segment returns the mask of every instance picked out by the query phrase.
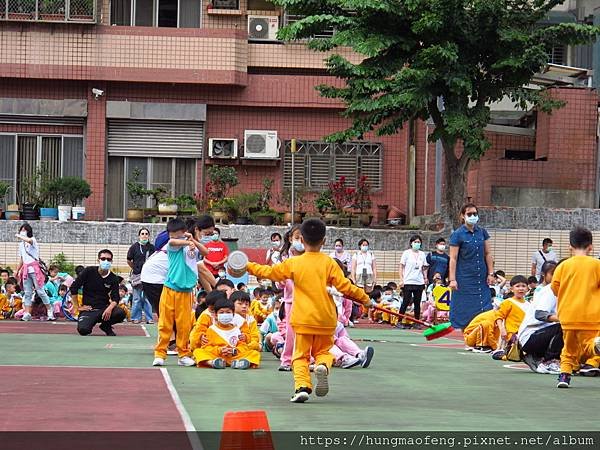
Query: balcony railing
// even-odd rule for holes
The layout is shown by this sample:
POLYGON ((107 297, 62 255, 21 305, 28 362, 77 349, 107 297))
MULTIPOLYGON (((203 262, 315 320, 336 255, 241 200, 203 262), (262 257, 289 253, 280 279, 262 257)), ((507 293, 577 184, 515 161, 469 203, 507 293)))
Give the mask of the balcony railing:
POLYGON ((96 23, 97 7, 97 0, 0 0, 0 20, 9 21, 54 22, 96 23))

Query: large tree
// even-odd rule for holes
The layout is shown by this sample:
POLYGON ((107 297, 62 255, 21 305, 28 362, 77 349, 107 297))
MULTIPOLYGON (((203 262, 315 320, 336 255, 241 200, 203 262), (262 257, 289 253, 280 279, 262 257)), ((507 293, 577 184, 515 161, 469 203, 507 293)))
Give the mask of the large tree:
POLYGON ((561 4, 565 0, 272 0, 289 11, 306 17, 280 30, 280 37, 286 40, 308 39, 308 46, 314 50, 325 51, 348 46, 361 56, 361 63, 353 63, 334 52, 325 62, 331 74, 345 81, 344 87, 318 86, 321 95, 342 100, 347 105, 343 115, 352 119, 351 128, 332 134, 328 139, 339 141, 361 138, 374 129, 378 135, 394 134, 408 122, 415 119, 432 119, 436 128, 429 139, 441 141, 445 157, 445 185, 442 212, 447 219, 455 216, 465 198, 466 175, 471 161, 480 159, 490 145, 483 132, 490 119, 490 104, 508 96, 523 110, 533 105, 541 111, 548 112, 562 104, 551 99, 545 91, 527 88, 532 78, 547 62, 549 49, 554 45, 580 44, 592 41, 599 30, 593 26, 570 23, 541 27, 540 22, 554 6, 561 4), (329 28, 336 30, 332 37, 312 37, 329 28))

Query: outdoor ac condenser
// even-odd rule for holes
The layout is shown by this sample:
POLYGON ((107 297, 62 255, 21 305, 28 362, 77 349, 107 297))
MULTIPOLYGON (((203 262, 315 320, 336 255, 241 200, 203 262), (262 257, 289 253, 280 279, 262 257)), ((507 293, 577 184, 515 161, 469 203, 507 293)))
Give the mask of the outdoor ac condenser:
POLYGON ((246 130, 245 132, 244 147, 244 157, 250 159, 275 159, 279 158, 279 144, 276 131, 246 130))
POLYGON ((210 138, 209 141, 209 157, 213 159, 233 159, 237 158, 238 154, 238 143, 237 139, 219 138, 210 138))
POLYGON ((277 33, 279 29, 279 16, 248 16, 248 35, 250 40, 267 41, 277 41, 277 33))

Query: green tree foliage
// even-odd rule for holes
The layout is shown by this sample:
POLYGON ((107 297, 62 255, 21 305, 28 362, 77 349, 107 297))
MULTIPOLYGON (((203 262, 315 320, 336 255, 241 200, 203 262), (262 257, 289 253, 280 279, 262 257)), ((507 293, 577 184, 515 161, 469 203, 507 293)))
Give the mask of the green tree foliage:
POLYGON ((310 48, 321 51, 333 50, 337 47, 350 47, 363 58, 358 64, 334 53, 325 60, 331 74, 345 81, 343 86, 317 86, 322 96, 342 100, 346 106, 344 115, 352 120, 352 127, 329 136, 328 140, 341 141, 359 138, 372 130, 381 135, 395 134, 408 120, 432 118, 435 128, 430 140, 440 139, 444 148, 446 188, 444 192, 443 211, 448 218, 455 215, 465 197, 465 180, 470 161, 479 159, 490 146, 483 130, 490 120, 490 104, 507 96, 523 109, 533 105, 546 113, 562 104, 550 98, 545 91, 526 88, 532 78, 547 62, 547 52, 552 45, 581 44, 592 41, 599 31, 597 27, 570 23, 544 27, 538 24, 560 0, 272 0, 289 12, 307 17, 282 29, 279 35, 284 40, 306 39, 310 48), (337 31, 331 38, 310 38, 330 27, 337 31), (463 152, 457 151, 457 144, 462 144, 463 152))

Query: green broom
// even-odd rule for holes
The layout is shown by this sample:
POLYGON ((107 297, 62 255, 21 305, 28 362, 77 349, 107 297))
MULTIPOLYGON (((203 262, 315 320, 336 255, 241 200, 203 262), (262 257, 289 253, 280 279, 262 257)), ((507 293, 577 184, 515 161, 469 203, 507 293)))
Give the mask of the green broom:
POLYGON ((424 321, 418 320, 412 317, 399 313, 377 306, 371 306, 376 310, 395 316, 399 318, 408 320, 428 327, 423 333, 423 336, 429 341, 445 336, 449 334, 454 330, 450 322, 443 323, 435 325, 424 321))

